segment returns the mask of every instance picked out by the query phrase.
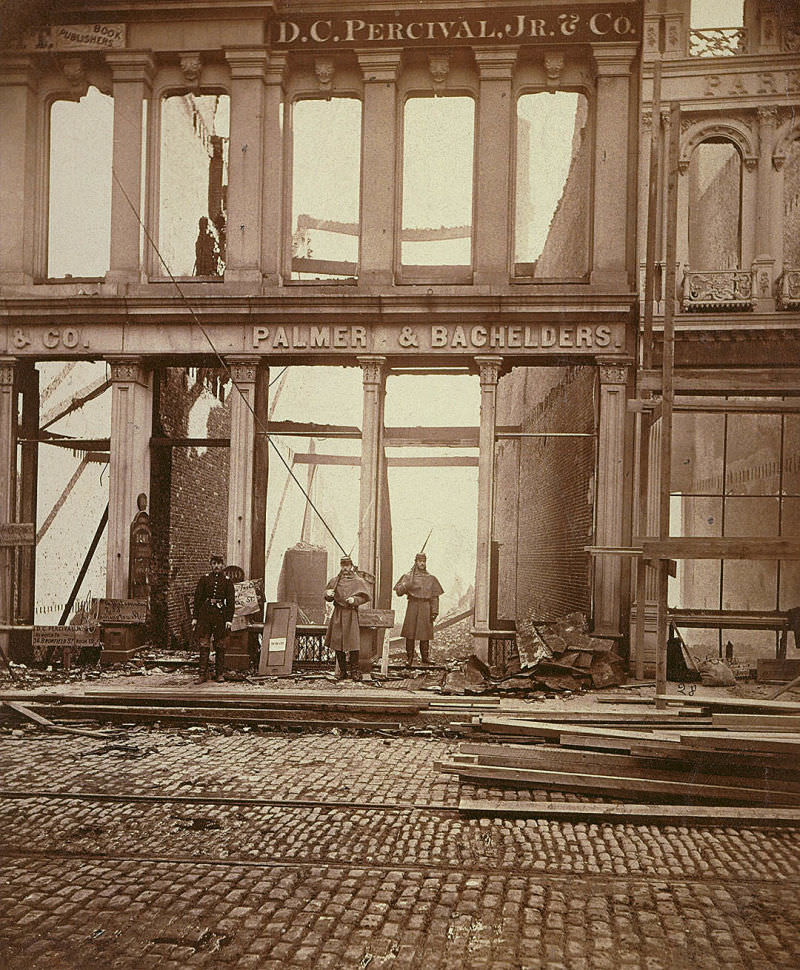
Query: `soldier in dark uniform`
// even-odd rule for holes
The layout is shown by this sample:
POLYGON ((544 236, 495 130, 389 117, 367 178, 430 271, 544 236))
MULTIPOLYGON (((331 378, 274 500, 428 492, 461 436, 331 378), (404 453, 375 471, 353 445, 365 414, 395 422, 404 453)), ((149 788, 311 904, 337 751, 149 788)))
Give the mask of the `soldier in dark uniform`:
POLYGON ((195 591, 193 608, 192 629, 197 631, 200 644, 200 683, 210 679, 209 669, 209 658, 212 636, 215 644, 215 665, 216 681, 224 680, 225 642, 233 620, 235 594, 233 584, 223 571, 223 557, 213 554, 210 558, 211 571, 200 578, 195 591))
POLYGON ((393 588, 398 596, 408 596, 408 604, 401 634, 406 640, 407 661, 409 667, 413 667, 415 641, 419 641, 422 664, 429 663, 429 644, 433 636, 433 623, 439 613, 439 597, 443 591, 438 579, 427 571, 426 555, 422 552, 416 555, 413 569, 401 577, 393 588))
POLYGON ((325 642, 328 647, 334 650, 338 666, 337 679, 347 678, 348 653, 352 680, 361 680, 359 660, 360 636, 358 618, 358 607, 370 601, 371 595, 369 585, 357 572, 350 557, 346 556, 341 559, 339 573, 328 581, 324 595, 325 601, 333 603, 333 612, 328 625, 325 642))

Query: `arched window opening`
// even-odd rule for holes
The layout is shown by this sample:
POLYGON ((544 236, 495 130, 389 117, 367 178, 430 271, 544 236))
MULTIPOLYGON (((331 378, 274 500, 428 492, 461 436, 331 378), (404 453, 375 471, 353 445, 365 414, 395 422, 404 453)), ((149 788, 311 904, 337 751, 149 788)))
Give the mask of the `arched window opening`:
POLYGON ((515 220, 515 276, 543 279, 582 279, 589 272, 591 140, 588 136, 588 100, 583 94, 564 92, 539 92, 520 96, 517 103, 516 207, 515 220))
POLYGON ((688 173, 689 182, 688 203, 689 266, 693 270, 733 270, 741 267, 742 162, 738 148, 728 139, 709 139, 697 145, 691 155, 688 173))
POLYGON ((353 98, 333 98, 329 100, 311 99, 295 102, 292 114, 292 147, 291 280, 341 280, 356 278, 359 255, 360 226, 359 221, 360 193, 361 101, 353 98))
POLYGON ((800 269, 800 140, 794 140, 789 147, 784 165, 784 186, 783 207, 784 211, 783 230, 783 263, 785 268, 800 269))
POLYGON ((113 132, 113 99, 91 86, 79 101, 56 100, 50 108, 50 133, 47 273, 50 278, 83 277, 95 278, 104 276, 110 265, 111 199, 113 132))
POLYGON ((444 97, 413 97, 406 102, 404 113, 403 188, 401 243, 401 265, 407 273, 430 277, 435 275, 434 267, 448 267, 444 277, 450 279, 458 275, 458 269, 470 273, 472 260, 473 163, 474 151, 475 107, 472 97, 448 96, 444 97))
MULTIPOLYGON (((161 123, 159 217, 159 247, 161 258, 174 276, 221 277, 225 269, 227 229, 226 225, 230 104, 230 96, 223 94, 176 94, 161 98, 161 123)), ((156 275, 168 275, 161 260, 157 258, 156 275)))

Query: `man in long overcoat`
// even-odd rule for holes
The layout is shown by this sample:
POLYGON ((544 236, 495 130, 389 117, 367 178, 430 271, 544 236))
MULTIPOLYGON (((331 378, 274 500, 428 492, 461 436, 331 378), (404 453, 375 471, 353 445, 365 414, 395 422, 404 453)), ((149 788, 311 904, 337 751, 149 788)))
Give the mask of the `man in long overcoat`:
POLYGON ((370 587, 354 568, 352 560, 348 555, 341 559, 339 573, 328 581, 324 595, 325 600, 333 603, 333 611, 328 626, 325 642, 328 647, 334 650, 338 667, 337 679, 347 678, 349 654, 350 674, 353 680, 360 680, 359 656, 360 638, 358 615, 358 607, 369 602, 371 595, 370 587))
POLYGON ((408 601, 401 637, 405 637, 408 666, 413 667, 415 641, 419 641, 422 664, 429 663, 429 644, 433 636, 433 623, 439 612, 439 596, 443 593, 443 589, 435 576, 427 572, 427 561, 425 553, 418 553, 412 570, 401 577, 393 588, 399 596, 407 595, 408 601))

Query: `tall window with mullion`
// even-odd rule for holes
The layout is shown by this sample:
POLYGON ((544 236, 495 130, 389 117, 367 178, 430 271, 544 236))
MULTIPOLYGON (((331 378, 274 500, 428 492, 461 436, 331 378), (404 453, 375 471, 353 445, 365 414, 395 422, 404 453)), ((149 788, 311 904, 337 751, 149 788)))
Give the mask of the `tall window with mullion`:
POLYGON ((589 271, 590 211, 590 192, 592 161, 591 139, 589 135, 589 102, 583 94, 563 91, 553 92, 546 91, 521 95, 517 102, 516 193, 514 276, 542 280, 585 280, 589 271))
POLYGON ((402 273, 429 279, 442 278, 450 282, 472 272, 472 232, 475 105, 473 98, 464 96, 412 97, 405 102, 403 133, 402 221, 400 253, 402 273))
POLYGON ((291 279, 296 281, 335 280, 354 279, 358 274, 360 231, 360 184, 362 107, 360 99, 338 97, 327 100, 319 99, 297 100, 292 107, 292 198, 291 229, 291 279))

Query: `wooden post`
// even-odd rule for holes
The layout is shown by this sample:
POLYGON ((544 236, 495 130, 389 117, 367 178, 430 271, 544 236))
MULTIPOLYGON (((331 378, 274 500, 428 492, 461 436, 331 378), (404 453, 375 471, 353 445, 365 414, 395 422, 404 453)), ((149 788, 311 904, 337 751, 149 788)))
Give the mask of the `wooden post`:
MULTIPOLYGON (((662 402, 659 501, 659 539, 669 538, 672 443, 672 411, 674 400, 673 374, 674 370, 674 317, 676 282, 677 196, 678 165, 680 146, 680 104, 672 101, 670 108, 667 199, 666 286, 662 359, 662 402)), ((657 656, 656 681, 656 707, 663 707, 666 703, 667 650, 668 560, 662 557, 658 561, 658 613, 656 646, 657 656)))
MULTIPOLYGON (((16 490, 17 406, 15 377, 16 361, 12 358, 0 358, 0 526, 14 522, 16 490)), ((13 622, 13 577, 14 548, 10 546, 0 546, 0 624, 9 625, 13 622)), ((9 660, 9 634, 7 630, 0 630, 0 655, 9 660)))
MULTIPOLYGON (((650 150, 645 267, 644 322, 640 360, 643 369, 648 370, 652 367, 653 333, 653 311, 655 283, 655 257, 658 221, 661 140, 661 84, 662 66, 660 56, 653 64, 653 87, 651 111, 651 143, 650 150)), ((639 449, 638 462, 638 488, 639 496, 636 534, 642 536, 647 534, 647 516, 649 477, 649 448, 651 419, 648 413, 640 413, 637 417, 639 449)), ((637 607, 633 644, 636 678, 641 681, 644 676, 644 656, 646 597, 646 565, 643 557, 638 557, 636 564, 635 587, 635 600, 637 607)))

